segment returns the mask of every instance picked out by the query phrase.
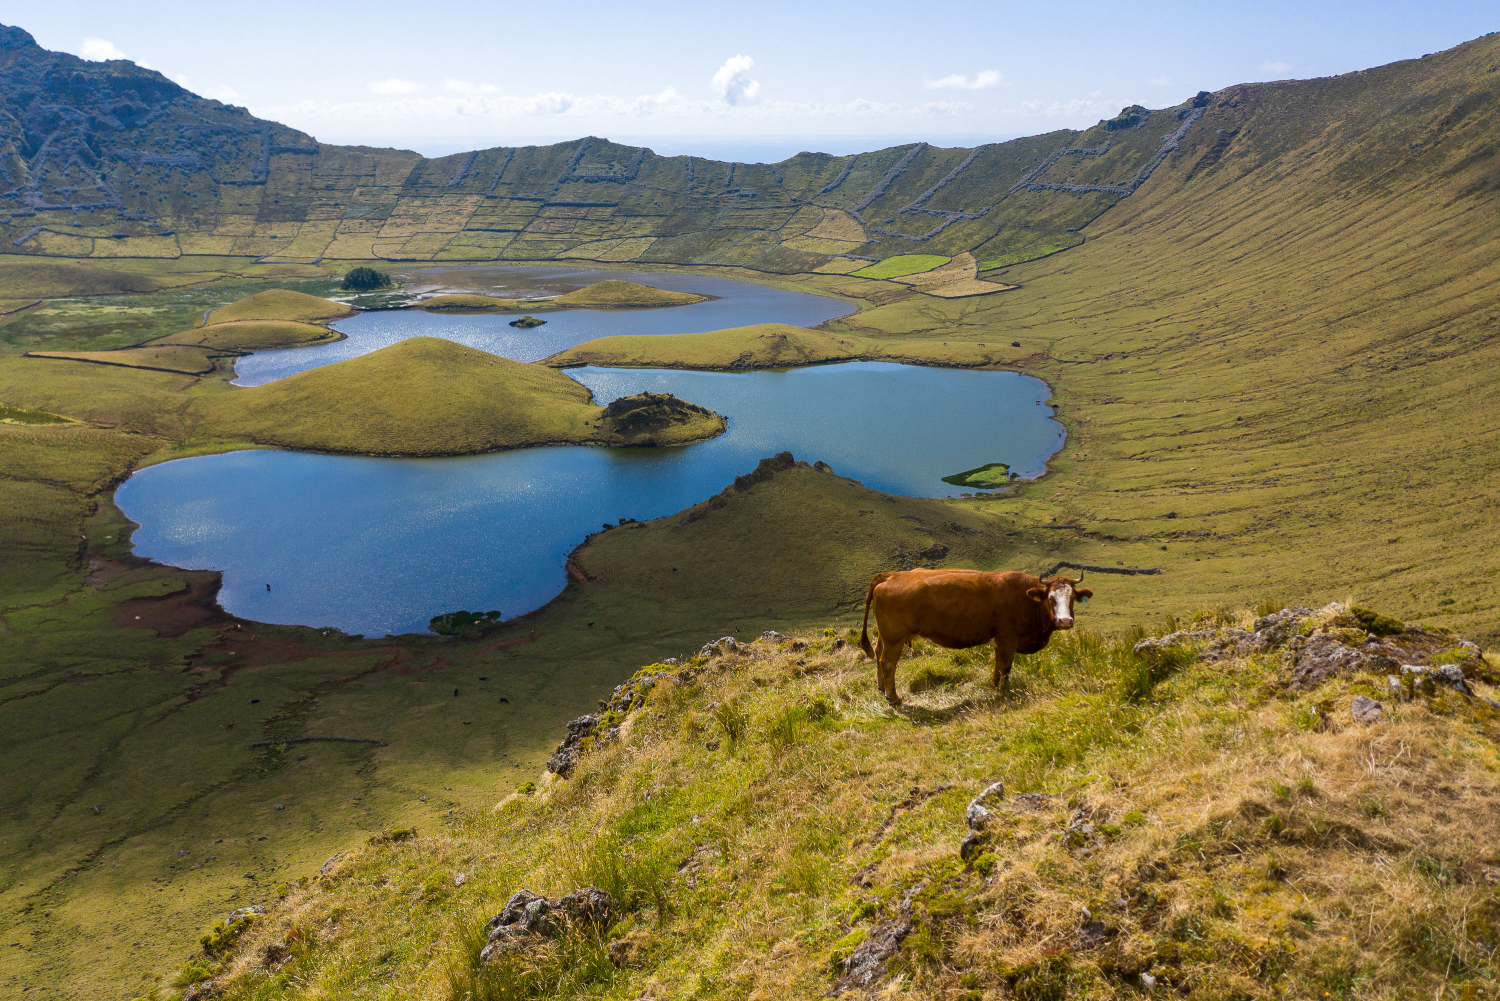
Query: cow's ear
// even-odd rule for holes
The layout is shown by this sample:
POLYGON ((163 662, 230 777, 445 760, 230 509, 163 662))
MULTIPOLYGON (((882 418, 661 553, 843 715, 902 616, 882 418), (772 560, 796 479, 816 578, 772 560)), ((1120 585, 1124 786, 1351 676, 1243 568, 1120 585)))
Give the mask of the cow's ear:
POLYGON ((1026 592, 1027 596, 1038 602, 1044 601, 1048 593, 1048 589, 1044 587, 1032 587, 1026 592))
POLYGON ((1081 599, 1086 600, 1093 597, 1093 593, 1090 589, 1082 588, 1075 588, 1075 594, 1081 599))

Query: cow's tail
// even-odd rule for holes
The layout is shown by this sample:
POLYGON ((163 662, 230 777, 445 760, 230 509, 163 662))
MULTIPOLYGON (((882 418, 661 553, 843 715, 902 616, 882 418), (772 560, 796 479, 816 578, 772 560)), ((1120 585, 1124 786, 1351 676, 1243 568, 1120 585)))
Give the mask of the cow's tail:
POLYGON ((864 613, 864 620, 860 640, 860 646, 864 653, 873 660, 876 656, 868 636, 868 623, 870 606, 873 599, 875 587, 891 575, 887 572, 883 572, 874 576, 868 588, 864 613))

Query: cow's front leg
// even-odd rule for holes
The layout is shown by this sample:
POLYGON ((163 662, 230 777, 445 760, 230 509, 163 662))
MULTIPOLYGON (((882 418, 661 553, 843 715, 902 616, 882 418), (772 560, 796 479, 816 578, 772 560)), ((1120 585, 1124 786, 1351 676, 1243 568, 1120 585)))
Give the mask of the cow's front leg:
POLYGON ((1014 651, 1008 648, 997 641, 995 645, 995 658, 992 679, 992 686, 1008 691, 1008 684, 1014 656, 1014 651))

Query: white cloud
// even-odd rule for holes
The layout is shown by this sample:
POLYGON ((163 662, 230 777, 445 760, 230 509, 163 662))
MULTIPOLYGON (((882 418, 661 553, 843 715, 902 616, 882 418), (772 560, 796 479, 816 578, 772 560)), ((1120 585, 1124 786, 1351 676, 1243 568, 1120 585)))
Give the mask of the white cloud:
POLYGON ((127 58, 112 41, 95 37, 89 37, 84 39, 81 47, 80 54, 83 59, 97 61, 118 60, 127 58))
POLYGON ((1150 79, 1148 82, 1155 87, 1162 87, 1169 86, 1172 82, 1170 77, 1163 75, 1150 79))
POLYGON ((920 111, 923 115, 942 116, 951 116, 968 114, 974 112, 974 106, 968 102, 928 102, 921 106, 920 111))
POLYGON ((1261 63, 1259 68, 1263 73, 1276 74, 1285 74, 1289 72, 1293 69, 1292 65, 1283 61, 1273 61, 1269 60, 1261 63))
POLYGON ((759 82, 750 78, 749 71, 754 67, 754 60, 749 56, 737 54, 726 61, 713 76, 712 82, 721 99, 732 108, 754 103, 760 88, 759 82))
POLYGON ((422 89, 421 84, 392 77, 384 80, 368 83, 368 89, 375 94, 385 96, 410 94, 422 89))
POLYGON ((972 80, 965 74, 951 74, 936 80, 924 80, 924 86, 929 89, 953 89, 976 90, 991 88, 1002 85, 1004 81, 1002 74, 997 70, 985 70, 976 74, 972 80))

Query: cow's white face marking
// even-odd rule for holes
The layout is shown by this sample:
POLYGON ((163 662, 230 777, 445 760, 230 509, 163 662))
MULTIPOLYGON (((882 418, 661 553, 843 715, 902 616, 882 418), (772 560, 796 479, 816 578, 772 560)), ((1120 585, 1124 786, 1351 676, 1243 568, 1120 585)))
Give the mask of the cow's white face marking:
POLYGON ((1070 585, 1062 585, 1052 590, 1049 597, 1053 605, 1053 613, 1055 622, 1058 629, 1070 629, 1073 624, 1072 608, 1073 590, 1070 585))

